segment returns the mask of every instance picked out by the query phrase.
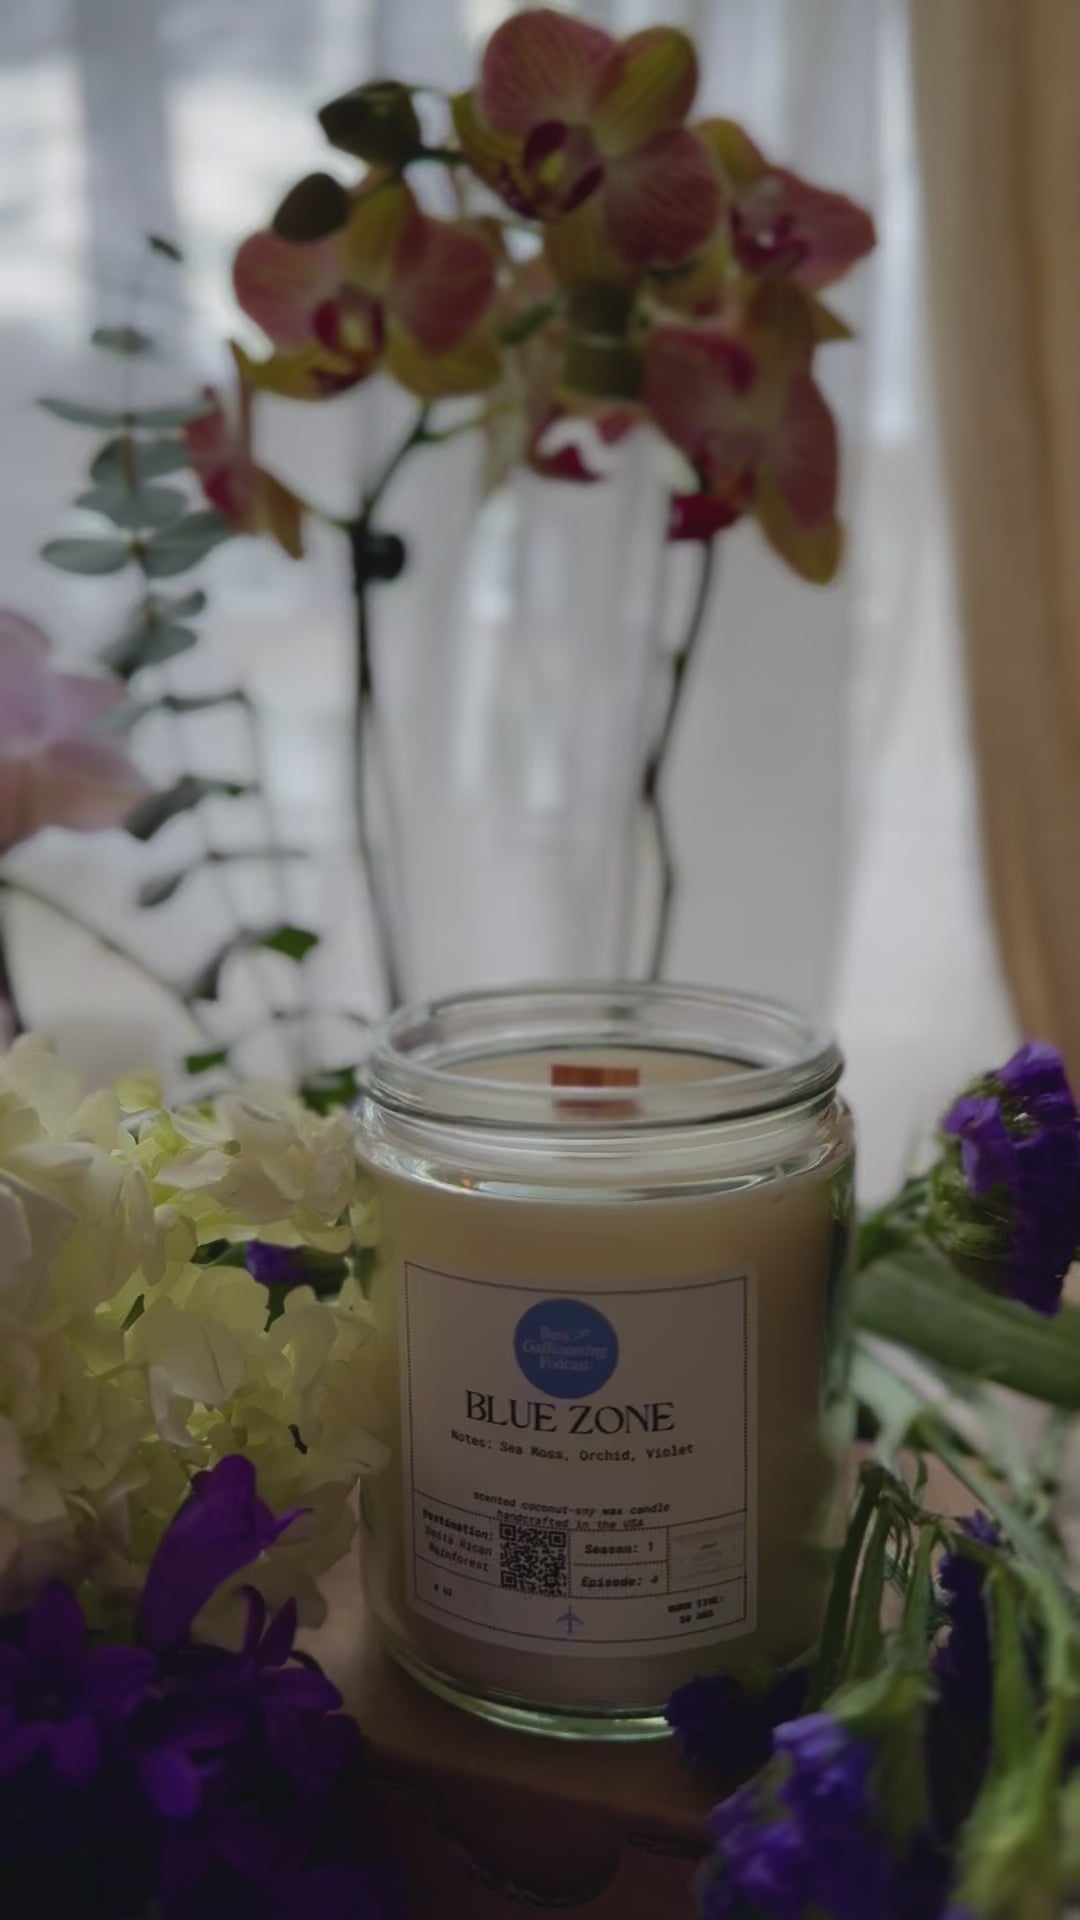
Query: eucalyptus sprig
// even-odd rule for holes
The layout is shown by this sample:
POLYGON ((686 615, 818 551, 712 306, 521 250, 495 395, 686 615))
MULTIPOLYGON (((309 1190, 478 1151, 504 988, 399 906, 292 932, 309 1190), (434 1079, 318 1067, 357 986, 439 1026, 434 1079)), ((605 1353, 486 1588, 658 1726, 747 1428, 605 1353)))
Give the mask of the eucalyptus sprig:
MULTIPOLYGON (((319 936, 290 922, 280 885, 281 917, 262 927, 248 925, 229 873, 236 861, 261 860, 279 874, 282 862, 301 853, 279 846, 260 777, 258 730, 251 699, 241 687, 185 697, 160 679, 165 668, 198 645, 196 621, 207 607, 207 594, 198 584, 177 590, 161 585, 194 571, 235 531, 220 513, 201 504, 192 490, 186 430, 206 416, 209 404, 205 397, 139 407, 135 394, 136 369, 154 352, 154 341, 141 327, 96 329, 91 343, 120 366, 118 403, 113 407, 49 396, 39 404, 68 425, 105 434, 88 461, 87 484, 77 495, 75 505, 97 523, 90 533, 51 539, 41 549, 44 560, 63 571, 99 578, 132 569, 137 577, 137 597, 119 632, 99 653, 100 664, 127 685, 133 696, 111 721, 131 732, 153 716, 169 725, 178 762, 185 766, 187 717, 230 705, 243 715, 256 769, 255 778, 212 777, 181 770, 168 788, 151 793, 127 816, 127 829, 137 840, 148 842, 181 814, 191 817, 201 844, 195 858, 141 884, 136 904, 151 911, 169 902, 199 871, 212 874, 233 930, 188 980, 174 982, 91 923, 86 928, 174 994, 201 1028, 200 1004, 217 1000, 223 968, 234 955, 268 950, 301 963, 319 936), (209 833, 204 802, 251 796, 260 800, 266 816, 267 842, 255 847, 220 846, 209 833)), ((191 1071, 228 1063, 228 1043, 215 1043, 188 1057, 191 1071)), ((267 1022, 279 1019, 272 982, 259 975, 267 1022)), ((155 237, 152 250, 178 260, 178 250, 155 237)), ((58 913, 72 917, 62 902, 37 894, 58 913)), ((215 1037, 202 1027, 207 1044, 215 1037)))

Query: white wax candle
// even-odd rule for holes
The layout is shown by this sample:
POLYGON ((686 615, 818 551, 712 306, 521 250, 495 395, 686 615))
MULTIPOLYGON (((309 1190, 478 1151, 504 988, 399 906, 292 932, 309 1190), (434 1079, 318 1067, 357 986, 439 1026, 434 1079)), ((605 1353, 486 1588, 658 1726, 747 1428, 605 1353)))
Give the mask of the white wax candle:
POLYGON ((380 1245, 374 1295, 394 1464, 367 1492, 364 1564, 370 1603, 393 1649, 427 1679, 496 1716, 595 1731, 646 1730, 674 1688, 699 1671, 787 1661, 807 1649, 819 1625, 826 1575, 824 1549, 845 1426, 828 1418, 828 1351, 839 1317, 851 1150, 847 1116, 829 1098, 756 1115, 653 1125, 655 1106, 753 1080, 744 1063, 685 1048, 570 1044, 455 1059, 439 1088, 442 1125, 368 1111, 363 1139, 379 1209, 380 1245), (472 1126, 472 1083, 530 1104, 520 1128, 472 1126), (551 1087, 550 1079, 600 1067, 615 1084, 551 1087), (531 1132, 542 1102, 548 1125, 531 1132))

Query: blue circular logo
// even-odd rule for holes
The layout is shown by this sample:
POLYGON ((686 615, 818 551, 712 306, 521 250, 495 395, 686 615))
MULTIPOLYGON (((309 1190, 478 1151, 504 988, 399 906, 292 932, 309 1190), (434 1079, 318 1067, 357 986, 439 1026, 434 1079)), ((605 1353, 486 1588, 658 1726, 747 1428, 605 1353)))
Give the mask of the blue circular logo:
POLYGON ((514 1346, 518 1365, 529 1384, 547 1396, 569 1399, 594 1394, 611 1378, 618 1361, 618 1343, 615 1331, 605 1316, 589 1305, 570 1298, 553 1298, 534 1305, 523 1314, 515 1329, 514 1346))

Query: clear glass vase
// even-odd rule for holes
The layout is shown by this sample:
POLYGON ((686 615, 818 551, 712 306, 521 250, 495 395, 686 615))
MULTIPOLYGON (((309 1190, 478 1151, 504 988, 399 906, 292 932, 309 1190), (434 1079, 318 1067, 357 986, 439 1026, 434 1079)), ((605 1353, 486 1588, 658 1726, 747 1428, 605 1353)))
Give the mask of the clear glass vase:
POLYGON ((393 953, 393 999, 517 981, 609 977, 627 970, 635 910, 642 768, 657 686, 665 495, 650 442, 643 438, 618 450, 610 476, 595 484, 573 484, 519 470, 480 503, 474 447, 421 449, 379 523, 402 533, 408 561, 399 581, 367 589, 369 645, 376 696, 359 743, 359 768, 384 926, 393 953))

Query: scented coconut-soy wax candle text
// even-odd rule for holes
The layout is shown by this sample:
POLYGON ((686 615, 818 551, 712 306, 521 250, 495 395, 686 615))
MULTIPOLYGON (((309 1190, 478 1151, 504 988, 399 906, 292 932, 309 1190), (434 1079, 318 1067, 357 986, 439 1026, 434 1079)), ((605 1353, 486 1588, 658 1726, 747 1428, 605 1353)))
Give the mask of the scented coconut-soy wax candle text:
POLYGON ((788 1661, 805 1651, 819 1630, 840 1464, 849 1436, 846 1290, 852 1180, 851 1122, 835 1091, 842 1063, 833 1043, 786 1008, 755 998, 686 989, 630 986, 484 993, 397 1014, 381 1032, 365 1070, 359 1141, 378 1207, 379 1241, 372 1283, 392 1464, 365 1492, 362 1556, 368 1603, 391 1652, 429 1687, 490 1718, 563 1734, 639 1736, 664 1730, 663 1704, 694 1673, 788 1661))

